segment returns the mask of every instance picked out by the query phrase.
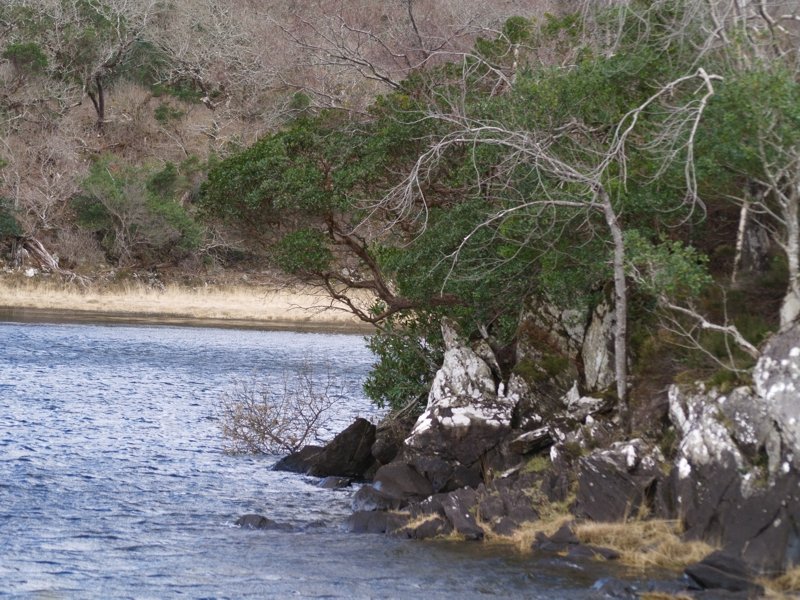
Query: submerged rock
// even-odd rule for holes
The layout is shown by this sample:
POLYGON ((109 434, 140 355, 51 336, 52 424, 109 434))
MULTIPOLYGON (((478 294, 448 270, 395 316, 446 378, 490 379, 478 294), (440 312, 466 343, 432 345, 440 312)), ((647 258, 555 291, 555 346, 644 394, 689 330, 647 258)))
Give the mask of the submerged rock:
POLYGON ((235 525, 245 529, 282 530, 290 530, 291 526, 284 524, 278 523, 264 516, 257 514, 247 514, 240 517, 235 521, 235 525))
POLYGON ((300 473, 306 473, 313 463, 313 459, 324 449, 320 446, 308 445, 298 451, 290 454, 282 458, 273 466, 273 470, 300 473))
POLYGON ((346 477, 328 476, 323 479, 319 482, 318 487, 325 489, 340 489, 350 487, 352 483, 351 479, 346 477))

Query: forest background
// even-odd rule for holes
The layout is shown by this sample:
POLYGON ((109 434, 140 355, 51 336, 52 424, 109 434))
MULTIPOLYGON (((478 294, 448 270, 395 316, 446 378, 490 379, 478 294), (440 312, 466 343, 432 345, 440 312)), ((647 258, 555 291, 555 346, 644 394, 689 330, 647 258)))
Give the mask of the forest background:
POLYGON ((579 325, 600 306, 612 307, 614 378, 604 384, 622 406, 646 400, 677 378, 729 386, 745 381, 763 340, 800 314, 800 100, 797 7, 791 2, 659 0, 655 2, 480 2, 405 0, 386 2, 165 2, 153 0, 12 0, 0 6, 0 233, 9 270, 31 257, 42 267, 88 284, 145 275, 152 281, 229 281, 231 275, 314 285, 378 330, 370 342, 379 359, 365 387, 378 404, 418 410, 441 360, 440 319, 449 315, 468 337, 490 342, 503 370, 514 368, 533 380, 550 379, 575 368, 585 381, 587 364, 569 365, 558 348, 550 348, 537 365, 514 364, 511 358, 523 310, 545 306, 574 311, 579 325))

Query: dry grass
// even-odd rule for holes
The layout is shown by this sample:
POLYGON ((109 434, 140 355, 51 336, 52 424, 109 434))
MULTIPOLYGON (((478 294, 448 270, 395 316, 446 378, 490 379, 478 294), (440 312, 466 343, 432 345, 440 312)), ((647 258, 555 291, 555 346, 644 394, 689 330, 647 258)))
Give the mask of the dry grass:
POLYGON ((540 532, 546 535, 553 535, 561 526, 574 519, 573 515, 564 514, 544 519, 522 523, 511 536, 500 536, 491 532, 491 530, 486 526, 487 536, 487 541, 494 542, 504 545, 512 545, 521 552, 529 552, 536 538, 536 534, 540 532))
POLYGON ((759 580, 759 583, 764 586, 767 592, 767 597, 776 599, 791 598, 796 598, 800 596, 800 566, 796 566, 788 571, 783 575, 776 578, 759 580))
POLYGON ((699 561, 714 550, 708 543, 697 541, 685 541, 681 539, 678 523, 674 521, 656 520, 641 521, 637 520, 619 523, 603 523, 587 522, 579 524, 576 528, 576 534, 582 543, 612 548, 621 554, 620 562, 629 566, 641 569, 655 568, 678 569, 699 561))
POLYGON ((271 288, 264 286, 213 286, 191 287, 168 285, 162 289, 149 286, 139 282, 126 282, 112 286, 86 288, 53 280, 23 279, 15 277, 0 277, 0 308, 37 310, 70 313, 96 313, 106 315, 127 315, 157 319, 168 318, 246 322, 253 325, 287 324, 301 326, 327 326, 357 330, 367 330, 351 313, 330 308, 330 301, 311 290, 298 288, 290 289, 271 288))

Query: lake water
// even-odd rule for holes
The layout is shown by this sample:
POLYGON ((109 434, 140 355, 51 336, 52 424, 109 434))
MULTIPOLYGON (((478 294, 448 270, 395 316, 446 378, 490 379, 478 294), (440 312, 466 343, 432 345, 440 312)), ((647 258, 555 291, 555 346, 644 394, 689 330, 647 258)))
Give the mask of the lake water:
POLYGON ((251 331, 199 328, 22 323, 0 323, 0 597, 29 598, 583 598, 599 574, 594 566, 574 564, 555 558, 525 556, 486 545, 444 542, 423 543, 373 535, 354 535, 343 530, 353 490, 322 490, 314 478, 270 470, 276 457, 225 455, 216 417, 218 398, 238 380, 257 376, 281 382, 282 374, 306 363, 329 363, 353 384, 354 392, 326 435, 343 428, 357 415, 375 415, 358 387, 373 359, 359 335, 251 331), (287 531, 242 530, 232 523, 245 513, 259 513, 292 527, 287 531))

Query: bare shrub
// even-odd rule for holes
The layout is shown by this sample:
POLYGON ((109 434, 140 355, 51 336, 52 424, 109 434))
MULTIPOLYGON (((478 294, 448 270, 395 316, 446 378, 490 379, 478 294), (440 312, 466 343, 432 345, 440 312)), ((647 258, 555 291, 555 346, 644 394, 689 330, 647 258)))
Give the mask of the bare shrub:
POLYGON ((314 367, 307 361, 291 373, 285 371, 276 383, 255 378, 248 381, 235 381, 233 390, 222 395, 219 405, 220 424, 226 452, 234 454, 253 453, 278 454, 295 452, 307 443, 320 440, 320 435, 330 421, 333 409, 347 397, 348 385, 327 367, 321 377, 315 376, 314 367))

